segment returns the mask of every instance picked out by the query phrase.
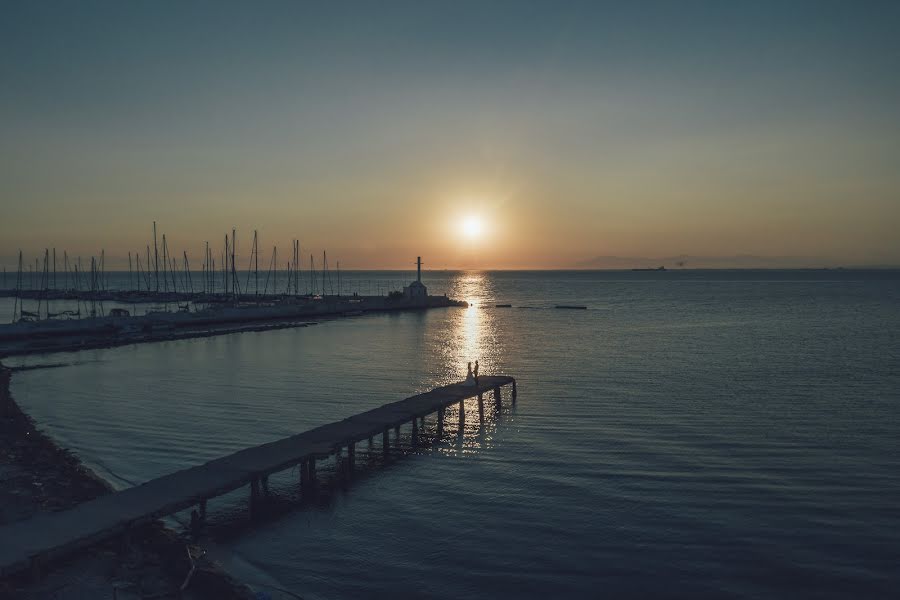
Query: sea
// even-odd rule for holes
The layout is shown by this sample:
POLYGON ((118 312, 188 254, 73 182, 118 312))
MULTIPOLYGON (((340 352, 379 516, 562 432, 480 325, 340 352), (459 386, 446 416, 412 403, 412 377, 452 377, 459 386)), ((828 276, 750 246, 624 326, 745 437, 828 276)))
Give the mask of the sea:
MULTIPOLYGON (((120 489, 257 444, 272 441, 464 378, 468 361, 478 360, 483 374, 509 374, 519 381, 516 405, 505 393, 502 409, 488 408, 483 426, 472 409, 461 432, 453 412, 439 441, 431 418, 414 449, 408 427, 401 431, 401 451, 387 462, 380 460, 380 440, 360 443, 353 480, 342 479, 323 461, 321 496, 305 500, 297 496, 299 473, 291 469, 271 480, 278 510, 249 525, 246 489, 209 502, 210 524, 204 540, 213 556, 265 598, 711 598, 900 598, 900 270, 424 272, 429 291, 468 301, 469 307, 368 315, 321 321, 316 326, 7 359, 7 366, 46 366, 13 374, 12 395, 45 431, 120 489), (560 310, 557 305, 582 305, 584 310, 560 310)), ((346 293, 393 289, 412 275, 398 272, 344 272, 340 286, 346 293)), ((2 300, 0 317, 9 318, 11 298, 2 300)), ((178 529, 185 521, 182 514, 169 522, 178 529)))

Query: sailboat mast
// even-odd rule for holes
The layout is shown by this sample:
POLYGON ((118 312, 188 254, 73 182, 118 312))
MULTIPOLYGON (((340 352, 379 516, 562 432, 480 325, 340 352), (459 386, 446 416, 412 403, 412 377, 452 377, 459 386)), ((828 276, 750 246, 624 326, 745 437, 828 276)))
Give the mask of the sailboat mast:
POLYGON ((223 287, 223 292, 227 297, 229 288, 228 281, 228 275, 227 258, 229 255, 229 239, 227 233, 225 235, 225 241, 224 252, 221 257, 222 261, 223 275, 224 280, 223 287))
POLYGON ((168 256, 166 236, 164 233, 162 236, 163 262, 163 277, 164 291, 168 293, 168 256))
POLYGON ((235 257, 236 231, 233 227, 232 233, 231 254, 232 287, 232 295, 236 300, 236 280, 235 257))
POLYGON ((209 244, 207 240, 205 243, 205 253, 204 266, 205 270, 204 272, 205 276, 204 281, 204 293, 208 293, 211 289, 210 282, 211 265, 210 263, 209 244))
MULTIPOLYGON (((157 238, 156 226, 156 222, 153 220, 154 253, 154 272, 155 290, 158 294, 159 290, 159 260, 157 238)), ((149 251, 148 253, 148 263, 149 261, 149 251)))
POLYGON ((23 280, 23 256, 20 248, 18 259, 18 266, 16 290, 13 312, 13 322, 15 322, 16 310, 19 309, 21 319, 21 303, 20 296, 23 280))
POLYGON ((300 263, 300 255, 299 240, 295 240, 295 248, 294 257, 295 263, 294 288, 294 292, 295 296, 299 294, 300 263))
POLYGON ((98 281, 100 289, 104 290, 106 289, 105 280, 105 249, 101 249, 101 255, 98 270, 98 281))

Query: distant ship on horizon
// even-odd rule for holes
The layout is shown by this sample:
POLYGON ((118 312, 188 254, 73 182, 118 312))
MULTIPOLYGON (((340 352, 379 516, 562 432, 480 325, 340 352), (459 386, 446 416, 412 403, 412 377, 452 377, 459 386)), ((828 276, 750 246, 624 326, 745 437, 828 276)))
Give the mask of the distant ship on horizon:
POLYGON ((660 267, 652 268, 633 268, 632 271, 649 271, 653 272, 660 271, 666 271, 667 269, 663 266, 658 266, 660 267))

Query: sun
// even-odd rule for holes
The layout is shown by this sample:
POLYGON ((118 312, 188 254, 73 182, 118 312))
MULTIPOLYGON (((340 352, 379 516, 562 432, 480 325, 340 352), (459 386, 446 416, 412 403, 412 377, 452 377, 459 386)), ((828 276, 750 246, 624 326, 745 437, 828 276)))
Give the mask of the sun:
POLYGON ((483 233, 483 223, 480 217, 476 215, 468 215, 461 220, 461 231, 465 237, 472 239, 483 233))

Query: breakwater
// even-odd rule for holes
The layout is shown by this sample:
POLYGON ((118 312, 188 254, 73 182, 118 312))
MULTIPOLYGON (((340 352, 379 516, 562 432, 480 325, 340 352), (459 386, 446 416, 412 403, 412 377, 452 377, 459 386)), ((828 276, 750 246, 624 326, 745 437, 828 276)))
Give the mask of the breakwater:
POLYGON ((429 296, 409 298, 399 294, 384 296, 332 296, 308 298, 284 298, 280 300, 210 304, 199 310, 159 311, 140 316, 121 314, 81 319, 51 319, 36 321, 21 321, 0 326, 0 357, 7 356, 104 347, 281 328, 308 326, 311 319, 358 315, 367 313, 463 306, 468 304, 442 296, 429 296))

